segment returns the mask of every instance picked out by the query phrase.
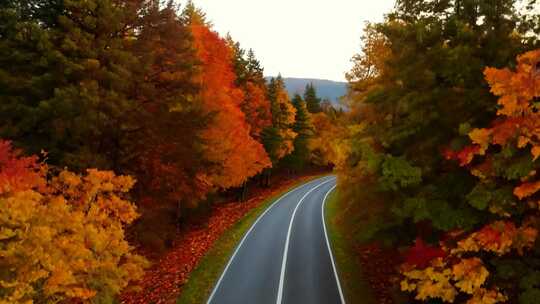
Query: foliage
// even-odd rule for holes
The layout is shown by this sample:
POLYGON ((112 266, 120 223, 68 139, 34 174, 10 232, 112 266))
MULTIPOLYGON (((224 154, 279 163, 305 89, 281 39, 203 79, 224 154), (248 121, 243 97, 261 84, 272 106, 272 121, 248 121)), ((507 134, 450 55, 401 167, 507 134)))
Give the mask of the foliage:
POLYGON ((241 104, 241 108, 246 117, 246 120, 250 127, 251 136, 258 141, 262 143, 261 133, 264 129, 271 126, 272 122, 272 116, 270 108, 270 101, 268 100, 266 84, 262 68, 259 61, 256 59, 254 51, 251 48, 246 55, 244 50, 240 47, 240 43, 236 42, 235 43, 229 35, 227 41, 233 52, 233 63, 236 76, 236 85, 244 91, 244 98, 241 104))
MULTIPOLYGON (((499 97, 498 117, 489 128, 470 130, 469 135, 472 145, 456 152, 452 151, 448 152, 449 157, 458 160, 461 166, 465 166, 476 179, 476 185, 469 195, 469 203, 486 214, 486 223, 478 230, 468 233, 462 232, 449 235, 454 244, 443 244, 449 256, 443 261, 436 262, 448 266, 452 263, 453 281, 454 287, 446 287, 447 292, 454 290, 472 295, 469 303, 500 303, 512 298, 526 303, 536 291, 536 284, 514 286, 503 283, 510 279, 519 280, 520 276, 512 273, 498 265, 512 261, 530 263, 537 257, 535 249, 539 230, 538 203, 535 194, 539 191, 537 177, 536 149, 538 116, 534 99, 540 95, 537 85, 540 81, 537 72, 537 67, 540 60, 540 51, 530 51, 518 57, 516 70, 504 69, 486 68, 485 75, 493 94, 499 97), (465 270, 457 267, 472 259, 477 263, 474 271, 468 266, 465 270), (516 170, 514 165, 523 163, 524 156, 528 165, 525 170, 516 170), (514 199, 496 194, 500 191, 508 191, 509 186, 514 199), (497 271, 499 278, 486 281, 493 270, 497 271), (490 272, 484 265, 488 263, 496 265, 490 272), (476 281, 468 282, 460 282, 464 276, 476 281)), ((440 297, 436 293, 411 287, 411 279, 419 286, 423 285, 415 275, 419 270, 404 271, 405 279, 402 283, 402 290, 417 291, 417 298, 422 299, 440 297)), ((530 264, 527 274, 532 275, 537 271, 537 267, 530 264)), ((443 300, 453 303, 454 297, 449 294, 443 300)))
POLYGON ((49 151, 51 162, 81 169, 89 167, 116 168, 121 158, 119 149, 108 149, 118 144, 129 129, 125 115, 137 105, 129 96, 134 87, 133 67, 138 66, 138 60, 126 47, 129 41, 126 37, 131 36, 128 24, 132 24, 138 8, 137 2, 126 2, 122 5, 116 5, 114 1, 103 0, 81 1, 9 1, 0 8, 1 27, 0 32, 0 94, 2 101, 0 108, 0 116, 3 123, 0 129, 0 136, 11 139, 31 153, 38 153, 42 147, 49 151))
POLYGON ((128 176, 117 176, 112 172, 89 169, 85 175, 79 175, 65 170, 56 175, 45 164, 37 164, 37 157, 21 157, 19 151, 12 149, 10 143, 2 141, 0 145, 0 252, 2 270, 0 274, 0 303, 24 303, 54 301, 65 299, 77 299, 99 303, 108 303, 128 282, 140 278, 146 262, 143 258, 132 253, 132 248, 124 239, 124 228, 138 217, 135 206, 124 197, 136 181, 128 176))
POLYGON ((301 170, 309 163, 311 154, 310 147, 310 141, 312 140, 314 129, 312 122, 312 115, 308 110, 306 102, 298 95, 293 97, 292 103, 296 111, 295 118, 295 122, 293 126, 293 130, 297 135, 294 140, 294 148, 293 152, 284 158, 283 162, 288 168, 296 170, 301 170))
POLYGON ((220 188, 227 188, 240 185, 248 178, 260 173, 263 169, 271 166, 270 161, 262 145, 251 137, 248 126, 240 106, 243 95, 242 90, 235 86, 235 76, 232 65, 233 59, 232 51, 224 40, 206 26, 192 21, 190 25, 193 36, 198 58, 202 63, 203 74, 200 83, 202 89, 200 97, 206 113, 213 115, 212 123, 203 131, 202 137, 205 141, 205 147, 203 152, 206 156, 209 162, 218 164, 215 169, 208 171, 205 175, 209 182, 220 188))
POLYGON ((338 169, 343 197, 371 209, 376 209, 364 231, 367 239, 376 239, 395 247, 409 247, 415 239, 426 240, 422 246, 417 242, 407 260, 415 262, 402 269, 404 290, 412 291, 416 299, 428 302, 455 302, 486 303, 528 301, 537 292, 538 284, 516 284, 522 277, 509 270, 514 266, 533 282, 537 252, 536 237, 538 227, 534 202, 540 189, 535 179, 540 148, 536 148, 536 83, 535 76, 538 53, 527 53, 518 58, 516 71, 498 68, 504 66, 515 67, 515 55, 536 47, 538 40, 530 35, 535 27, 525 15, 533 6, 517 11, 518 1, 508 0, 486 1, 438 1, 400 0, 384 21, 366 26, 362 53, 352 59, 355 65, 348 75, 350 89, 347 97, 350 110, 345 119, 348 129, 340 138, 347 144, 340 151, 338 169), (366 197, 363 192, 369 193, 370 201, 363 201, 366 197), (490 126, 484 129, 474 129, 478 126, 490 126))
POLYGON ((145 262, 131 250, 124 238, 124 229, 139 216, 129 199, 136 200, 141 217, 128 233, 141 243, 147 238, 156 243, 177 233, 178 223, 186 223, 190 214, 188 209, 209 206, 215 193, 247 184, 250 179, 278 165, 287 168, 300 169, 311 161, 324 166, 332 163, 339 154, 332 138, 337 112, 326 104, 323 111, 313 85, 306 90, 306 101, 290 101, 281 76, 267 83, 264 78, 263 69, 253 50, 245 51, 231 38, 223 39, 212 28, 203 11, 188 0, 181 13, 174 1, 118 0, 73 1, 69 0, 5 0, 0 4, 0 136, 32 154, 47 150, 47 163, 55 168, 66 168, 59 172, 37 162, 38 157, 23 157, 6 142, 0 142, 0 297, 1 301, 15 303, 33 300, 44 303, 70 301, 109 303, 127 283, 140 277, 145 262))
POLYGON ((152 200, 163 205, 173 205, 178 204, 191 206, 210 191, 210 187, 200 176, 210 165, 202 153, 204 142, 201 132, 212 117, 205 115, 197 96, 201 90, 196 80, 201 74, 200 64, 193 46, 193 38, 188 27, 179 20, 175 7, 170 1, 165 7, 156 1, 150 1, 143 7, 138 25, 137 39, 131 44, 131 49, 142 64, 136 75, 137 89, 133 95, 139 106, 129 115, 129 123, 133 128, 118 148, 122 150, 123 160, 121 168, 137 176, 138 180, 136 191, 141 201, 152 200))
POLYGON ((276 78, 272 78, 268 85, 268 97, 271 103, 272 125, 263 130, 263 142, 266 150, 271 159, 274 164, 287 155, 293 152, 294 148, 294 140, 297 135, 293 130, 293 125, 295 121, 296 110, 290 100, 282 78, 279 76, 276 78))
MULTIPOLYGON (((503 0, 484 2, 477 6, 470 6, 470 1, 427 1, 405 0, 398 2, 394 11, 381 23, 368 25, 365 32, 363 54, 354 57, 355 66, 348 76, 350 81, 349 104, 351 111, 348 115, 349 133, 343 137, 347 144, 339 170, 346 197, 360 184, 368 191, 377 191, 382 202, 382 218, 373 217, 375 235, 396 243, 411 242, 420 233, 423 238, 452 229, 471 229, 485 220, 485 215, 479 212, 485 203, 479 190, 503 197, 507 193, 500 189, 495 193, 488 189, 476 188, 477 193, 469 195, 475 186, 475 179, 463 168, 447 162, 449 154, 439 153, 449 146, 452 153, 458 153, 465 163, 477 147, 470 147, 473 151, 462 150, 467 144, 467 126, 484 125, 494 118, 497 112, 496 103, 485 84, 482 72, 487 65, 498 66, 512 62, 514 56, 522 50, 532 46, 523 43, 524 33, 520 27, 521 16, 514 8, 514 0, 503 0)), ((527 168, 526 162, 521 166, 512 166, 512 175, 527 168)))
POLYGON ((318 113, 312 115, 313 128, 314 132, 313 136, 309 143, 309 148, 311 152, 311 162, 317 165, 322 166, 334 165, 339 166, 343 163, 340 158, 347 154, 340 149, 346 148, 347 145, 344 139, 347 130, 341 118, 335 115, 333 108, 329 110, 331 111, 318 113))

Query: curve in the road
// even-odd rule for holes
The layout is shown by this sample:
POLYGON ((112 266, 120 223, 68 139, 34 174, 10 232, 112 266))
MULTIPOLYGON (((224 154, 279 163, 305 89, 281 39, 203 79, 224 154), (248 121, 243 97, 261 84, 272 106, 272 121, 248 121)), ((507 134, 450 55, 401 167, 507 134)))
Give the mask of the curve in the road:
POLYGON ((345 304, 345 301, 339 278, 338 272, 336 266, 330 242, 328 236, 325 217, 325 209, 328 196, 336 187, 336 185, 334 185, 325 195, 323 199, 323 202, 321 206, 321 214, 324 231, 325 238, 328 250, 330 256, 335 277, 340 296, 341 302, 343 304, 345 304))
POLYGON ((345 303, 327 234, 324 216, 324 205, 329 193, 335 188, 335 177, 320 178, 291 190, 278 199, 258 217, 239 243, 216 284, 206 304, 226 304, 255 303, 259 304, 324 303, 345 303))

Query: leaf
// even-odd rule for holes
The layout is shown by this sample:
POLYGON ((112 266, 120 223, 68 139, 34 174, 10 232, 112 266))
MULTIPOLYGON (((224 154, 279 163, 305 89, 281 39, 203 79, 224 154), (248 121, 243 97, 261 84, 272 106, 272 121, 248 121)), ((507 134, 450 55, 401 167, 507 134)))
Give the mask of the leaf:
POLYGON ((482 152, 478 152, 481 154, 486 150, 490 143, 490 139, 492 132, 492 130, 488 129, 475 129, 469 133, 469 136, 473 143, 474 143, 480 146, 482 152))
POLYGON ((393 190, 397 190, 401 188, 405 188, 413 186, 418 184, 422 181, 422 176, 421 169, 417 167, 412 166, 406 159, 402 157, 398 157, 388 156, 382 164, 382 168, 381 185, 386 188, 393 190))
POLYGON ((521 200, 530 196, 533 195, 540 190, 540 181, 536 181, 538 182, 527 182, 522 184, 514 189, 514 195, 515 195, 521 200))
POLYGON ((429 266, 431 261, 437 258, 444 258, 446 255, 445 251, 440 248, 432 246, 427 245, 421 238, 417 238, 415 242, 414 246, 409 249, 406 254, 406 263, 419 269, 423 269, 429 266))
POLYGON ((0 281, 2 285, 11 285, 0 293, 0 303, 22 303, 28 299, 50 302, 80 300, 90 300, 100 296, 113 296, 126 286, 129 281, 140 278, 147 261, 132 252, 133 249, 125 239, 124 227, 138 217, 135 205, 123 198, 134 184, 134 180, 127 176, 117 176, 111 171, 88 170, 86 175, 80 175, 64 170, 58 174, 48 170, 47 166, 35 162, 35 157, 23 157, 13 153, 9 146, 0 141, 0 175, 4 188, 0 202, 0 238, 4 246, 1 251, 2 261, 6 277, 10 277, 11 282, 0 281))
POLYGON ((485 210, 492 199, 491 191, 490 191, 486 189, 481 185, 477 185, 467 196, 467 200, 469 204, 479 210, 485 210))
POLYGON ((471 258, 462 260, 457 264, 452 267, 453 279, 456 281, 455 286, 459 288, 463 292, 469 294, 473 294, 483 285, 487 278, 489 274, 487 270, 483 265, 482 260, 478 258, 471 258))
POLYGON ((533 156, 533 160, 539 159, 537 158, 540 157, 540 146, 535 146, 531 149, 531 153, 533 156))

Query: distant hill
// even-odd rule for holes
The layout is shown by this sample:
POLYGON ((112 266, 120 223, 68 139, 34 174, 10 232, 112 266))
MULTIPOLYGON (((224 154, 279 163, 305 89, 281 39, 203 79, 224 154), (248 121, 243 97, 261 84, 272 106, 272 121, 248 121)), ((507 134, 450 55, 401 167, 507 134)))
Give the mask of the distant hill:
MULTIPOLYGON (((317 91, 318 96, 322 99, 327 98, 336 106, 339 106, 339 98, 345 95, 347 90, 346 85, 347 87, 347 82, 339 82, 327 80, 318 79, 300 78, 284 78, 284 81, 290 96, 292 96, 297 93, 303 95, 306 85, 312 82, 317 91)), ((272 77, 267 77, 268 80, 272 77)))

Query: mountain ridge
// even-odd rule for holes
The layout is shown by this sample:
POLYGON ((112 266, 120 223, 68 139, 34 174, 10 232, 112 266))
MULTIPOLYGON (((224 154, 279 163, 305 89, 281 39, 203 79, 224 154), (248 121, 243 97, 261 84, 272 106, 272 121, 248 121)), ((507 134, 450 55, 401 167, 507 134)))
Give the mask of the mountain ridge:
MULTIPOLYGON (((345 82, 336 81, 324 79, 312 78, 288 77, 283 77, 284 82, 288 92, 291 97, 295 94, 303 95, 306 85, 310 83, 313 83, 318 95, 321 99, 329 99, 334 106, 340 107, 339 101, 341 97, 345 95, 347 91, 347 83, 345 82)), ((266 79, 268 80, 272 78, 272 76, 267 76, 266 79)))

